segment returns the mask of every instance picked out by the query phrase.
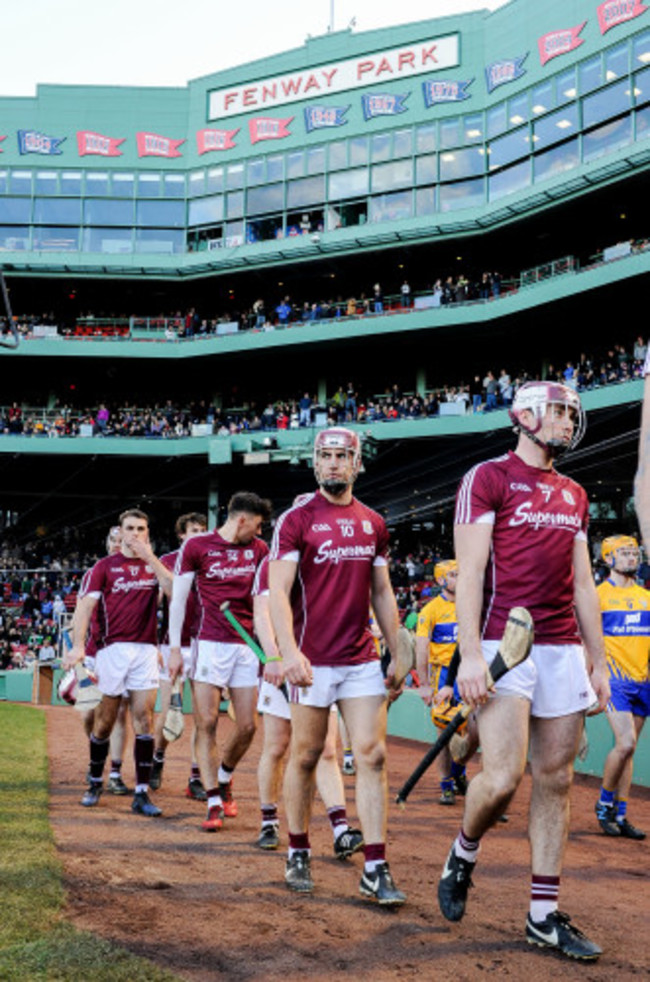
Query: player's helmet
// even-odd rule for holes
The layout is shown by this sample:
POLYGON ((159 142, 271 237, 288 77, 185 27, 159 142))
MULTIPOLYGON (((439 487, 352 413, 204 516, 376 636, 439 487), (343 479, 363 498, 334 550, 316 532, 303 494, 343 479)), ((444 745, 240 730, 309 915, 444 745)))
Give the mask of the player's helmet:
POLYGON ((569 387, 557 382, 536 381, 526 383, 518 389, 509 413, 517 431, 525 433, 536 443, 544 448, 554 457, 574 448, 583 437, 586 426, 586 416, 582 408, 579 394, 569 387), (553 439, 543 442, 537 435, 543 424, 547 406, 557 403, 575 411, 576 416, 573 434, 568 446, 560 440, 553 439), (521 417, 522 410, 529 410, 535 419, 532 426, 523 423, 521 417))
MULTIPOLYGON (((353 483, 357 476, 362 463, 361 452, 361 443, 358 434, 344 427, 331 427, 318 432, 314 441, 313 458, 313 465, 317 480, 321 483, 318 473, 318 465, 319 453, 325 449, 345 449, 352 462, 352 478, 350 483, 353 483)), ((348 484, 346 483, 336 487, 331 482, 326 488, 336 494, 341 493, 348 484)))
POLYGON ((435 565, 434 570, 434 578, 437 580, 442 579, 446 579, 448 573, 452 570, 458 570, 458 564, 456 560, 442 560, 435 565))
POLYGON ((616 553, 620 548, 629 548, 637 550, 637 557, 639 548, 638 541, 634 536, 616 535, 605 538, 601 545, 601 556, 603 561, 607 566, 612 567, 615 565, 616 553))
POLYGON ((78 680, 74 669, 70 669, 63 674, 59 681, 57 688, 57 692, 60 699, 72 705, 76 702, 78 680))

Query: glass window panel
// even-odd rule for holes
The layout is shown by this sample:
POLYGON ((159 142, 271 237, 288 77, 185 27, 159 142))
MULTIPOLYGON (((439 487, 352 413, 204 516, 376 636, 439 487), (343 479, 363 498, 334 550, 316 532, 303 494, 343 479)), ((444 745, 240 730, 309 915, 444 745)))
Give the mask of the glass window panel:
POLYGON ((481 147, 465 149, 459 149, 452 151, 448 151, 440 153, 440 181, 446 181, 480 175, 486 170, 485 150, 481 147))
POLYGON ((5 194, 7 193, 9 186, 9 178, 8 171, 2 170, 0 173, 0 193, 5 194))
POLYGON ((36 194, 56 194, 58 190, 58 175, 56 171, 37 171, 35 175, 35 184, 34 189, 36 194))
POLYGON ((60 252, 78 252, 79 228, 57 228, 39 227, 34 229, 33 236, 33 249, 37 251, 60 252))
POLYGON ((434 187, 417 188, 416 195, 416 215, 420 216, 433 214, 436 210, 435 191, 434 187))
POLYGON ((446 148, 455 147, 461 145, 463 141, 461 133, 461 121, 460 117, 453 117, 449 119, 440 120, 440 148, 446 148))
POLYGON ((135 252, 140 253, 167 254, 175 254, 185 252, 184 232, 167 229, 136 229, 135 252))
POLYGON ((413 132, 411 127, 407 129, 399 130, 394 132, 393 153, 393 157, 396 158, 407 156, 411 156, 413 152, 413 132))
POLYGON ((185 223, 185 207, 184 202, 166 201, 137 201, 136 206, 136 224, 142 226, 159 226, 171 228, 183 227, 185 223))
POLYGON ((336 169, 345 168, 347 165, 347 145, 346 141, 333 141, 329 147, 329 169, 336 169))
POLYGON ((509 163, 529 152, 529 127, 522 127, 512 133, 491 142, 489 146, 489 169, 491 170, 509 163))
POLYGON ((646 106, 645 108, 639 110, 635 113, 636 121, 636 139, 646 139, 650 133, 650 106, 646 106))
POLYGON ((329 193, 328 198, 331 200, 337 200, 368 193, 369 187, 369 177, 367 168, 360 168, 330 175, 329 180, 329 193))
POLYGON ((531 164, 528 159, 514 166, 489 176, 489 200, 494 201, 530 186, 531 182, 531 164))
POLYGON ((195 171, 190 173, 189 180, 189 193, 190 197, 193 197, 201 195, 205 193, 205 171, 201 170, 202 171, 195 171))
POLYGON ((403 187, 410 187, 413 183, 413 163, 412 159, 406 159, 379 165, 372 166, 372 179, 371 188, 373 192, 377 192, 388 191, 394 188, 403 187))
POLYGON ((60 189, 60 193, 64 195, 81 195, 82 179, 82 172, 71 172, 63 171, 61 174, 60 189))
POLYGON ((272 155, 267 158, 267 181, 270 183, 283 180, 284 178, 284 155, 272 155))
POLYGON ((476 113, 474 114, 465 116, 463 120, 463 143, 473 143, 483 141, 485 134, 485 130, 483 113, 476 113))
POLYGON ((650 32, 646 32, 636 37, 633 42, 633 64, 636 66, 650 64, 650 32))
POLYGON ((192 226, 216 223, 222 221, 224 216, 224 201, 223 196, 213 196, 204 198, 200 200, 191 201, 189 205, 189 225, 192 226))
POLYGON ((161 192, 162 183, 160 173, 141 173, 137 175, 137 195, 143 197, 159 197, 161 192))
POLYGON ((369 138, 366 136, 351 138, 349 141, 349 161, 351 166, 360 166, 368 163, 369 157, 369 138))
POLYGON ((487 133, 489 138, 493 137, 503 132, 508 128, 506 106, 505 101, 487 110, 487 133))
POLYGON ((31 194, 32 186, 32 171, 12 170, 10 174, 9 192, 13 194, 31 194))
POLYGON ((287 188, 287 207, 292 209, 325 201, 325 180, 324 175, 317 175, 288 183, 287 188))
POLYGON ((391 155, 391 133, 373 134, 371 146, 371 160, 375 163, 389 160, 391 155))
POLYGON ((641 105, 650 102, 650 67, 636 73, 634 77, 634 101, 636 105, 641 105))
POLYGON ((423 184, 436 182, 438 178, 437 171, 437 157, 436 153, 416 158, 416 184, 423 184))
POLYGON ((552 80, 533 87, 531 94, 531 115, 534 117, 549 111, 555 107, 555 95, 554 91, 555 87, 552 80))
POLYGON ((626 79, 605 88, 592 96, 583 99, 583 124, 585 128, 601 122, 629 109, 631 104, 629 83, 626 79))
POLYGON ((580 161, 578 137, 535 156, 533 161, 534 171, 534 181, 537 182, 552 178, 579 165, 580 161))
POLYGON ((29 249, 29 237, 30 231, 28 227, 0 227, 0 250, 5 251, 23 251, 29 249))
POLYGON ((570 104, 534 122, 533 144, 536 151, 552 144, 558 142, 579 131, 578 104, 570 104))
POLYGON ((578 65, 579 87, 580 94, 583 95, 602 85, 604 81, 601 56, 598 55, 578 65))
POLYGON ((244 196, 243 191, 238 191, 236 192, 230 192, 227 196, 227 216, 229 219, 242 217, 244 213, 244 196))
POLYGON ((371 198, 369 221, 374 222, 403 220, 412 216, 412 193, 410 190, 387 194, 371 198))
POLYGON ((526 92, 516 97, 508 100, 508 125, 512 127, 518 126, 527 121, 529 117, 528 106, 528 93, 526 92))
POLYGON ((247 183, 249 187, 257 184, 263 183, 265 178, 265 158, 261 157, 248 161, 247 166, 247 183))
POLYGON ((624 146, 631 142, 632 133, 631 126, 631 116, 627 116, 606 124, 583 135, 583 160, 586 162, 624 146))
POLYGON ((629 49, 627 41, 614 47, 604 53, 605 63, 605 81, 611 81, 628 75, 629 69, 629 49))
POLYGON ((287 179, 301 177, 304 175, 305 159, 304 151, 295 151, 287 154, 287 179))
POLYGON ((135 176, 133 173, 121 172, 115 172, 112 176, 112 185, 113 195, 117 197, 128 198, 132 198, 134 193, 135 181, 135 176))
POLYGON ((163 174, 163 196, 169 198, 183 198, 185 195, 185 174, 163 174))
POLYGON ((557 104, 561 105, 566 102, 575 99, 577 95, 576 74, 576 69, 573 67, 558 75, 555 80, 556 88, 556 96, 557 104))
POLYGON ((282 211, 284 204, 284 183, 268 185, 256 188, 250 188, 247 194, 247 205, 246 214, 253 215, 264 213, 282 211))
POLYGON ((321 147, 316 147, 312 148, 307 151, 307 174, 318 174, 324 172, 325 168, 325 146, 321 147))
POLYGON ((95 196, 108 195, 109 191, 109 177, 107 173, 99 172, 86 172, 86 194, 95 196))
POLYGON ((134 216, 133 202, 125 200, 103 200, 85 199, 84 204, 84 225, 107 226, 124 226, 133 224, 134 216))
POLYGON ((427 153, 437 149, 436 132, 436 126, 433 122, 432 124, 417 127, 416 132, 416 153, 427 153))
POLYGON ((243 187, 244 181, 244 164, 234 164, 228 166, 226 180, 228 190, 235 190, 243 187))
POLYGON ((132 229, 106 228, 86 228, 83 233, 82 242, 82 248, 84 252, 90 252, 108 254, 130 254, 132 250, 132 229))
POLYGON ((207 193, 212 194, 218 193, 224 191, 224 179, 225 173, 223 167, 215 167, 209 169, 207 173, 207 180, 206 189, 207 193))
POLYGON ((442 185, 438 188, 439 198, 439 211, 444 212, 452 211, 484 205, 485 199, 485 178, 462 182, 458 182, 454 184, 442 185))
POLYGON ((81 199, 45 198, 34 198, 34 222, 38 224, 63 224, 78 225, 81 220, 81 199))
POLYGON ((31 199, 27 198, 16 198, 6 197, 0 200, 0 223, 5 224, 29 224, 31 217, 31 199))

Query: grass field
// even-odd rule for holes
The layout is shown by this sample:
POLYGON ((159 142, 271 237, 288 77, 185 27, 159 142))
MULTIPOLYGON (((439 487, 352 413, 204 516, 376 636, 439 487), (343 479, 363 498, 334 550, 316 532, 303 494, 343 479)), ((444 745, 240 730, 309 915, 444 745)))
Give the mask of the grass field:
POLYGON ((90 934, 76 930, 64 920, 65 893, 62 878, 62 868, 57 856, 48 816, 48 770, 45 717, 43 711, 27 706, 0 703, 0 979, 4 982, 18 982, 24 980, 71 980, 89 979, 111 982, 170 982, 179 978, 90 934))

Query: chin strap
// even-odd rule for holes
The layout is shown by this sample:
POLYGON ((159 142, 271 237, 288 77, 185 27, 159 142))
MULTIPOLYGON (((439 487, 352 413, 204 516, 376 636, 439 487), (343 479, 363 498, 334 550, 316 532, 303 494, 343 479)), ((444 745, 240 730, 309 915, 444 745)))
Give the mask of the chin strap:
POLYGON ((552 440, 545 442, 540 439, 537 435, 520 424, 515 427, 516 432, 524 434, 535 444, 546 451, 552 459, 557 459, 568 450, 568 447, 560 441, 552 440))

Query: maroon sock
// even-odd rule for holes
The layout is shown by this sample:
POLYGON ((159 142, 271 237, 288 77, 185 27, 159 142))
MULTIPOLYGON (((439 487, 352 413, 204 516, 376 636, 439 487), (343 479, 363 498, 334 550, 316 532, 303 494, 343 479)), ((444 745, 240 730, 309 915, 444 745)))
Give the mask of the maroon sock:
POLYGON ((93 782, 101 782, 105 765, 109 750, 109 737, 102 740, 91 734, 89 743, 90 747, 90 777, 93 782))

